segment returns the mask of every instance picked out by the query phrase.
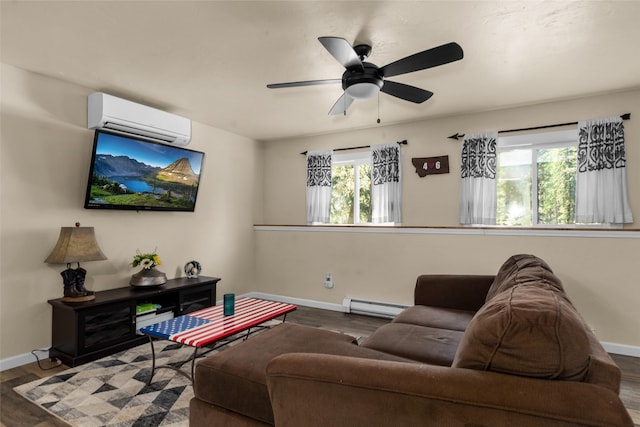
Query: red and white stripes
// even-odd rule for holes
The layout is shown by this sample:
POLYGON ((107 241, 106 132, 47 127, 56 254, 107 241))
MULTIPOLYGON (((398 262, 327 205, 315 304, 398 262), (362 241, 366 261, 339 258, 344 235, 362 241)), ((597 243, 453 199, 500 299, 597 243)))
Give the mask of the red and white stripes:
POLYGON ((230 316, 223 316, 223 305, 215 306, 203 309, 189 314, 189 316, 206 319, 211 322, 189 330, 171 335, 170 340, 196 347, 200 347, 225 338, 295 310, 295 305, 252 298, 240 298, 235 300, 235 314, 230 316))

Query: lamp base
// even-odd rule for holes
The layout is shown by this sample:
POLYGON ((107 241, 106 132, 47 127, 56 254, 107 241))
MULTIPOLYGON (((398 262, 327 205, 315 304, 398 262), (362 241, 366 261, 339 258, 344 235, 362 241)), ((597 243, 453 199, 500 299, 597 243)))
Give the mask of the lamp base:
POLYGON ((78 262, 78 269, 71 269, 69 264, 67 264, 67 269, 60 273, 63 279, 64 291, 63 297, 60 301, 67 303, 78 303, 90 301, 95 299, 94 292, 86 290, 85 286, 84 286, 86 274, 86 270, 80 267, 78 262))
POLYGON ((67 296, 62 298, 61 301, 65 303, 78 303, 91 301, 95 299, 95 295, 85 295, 87 296, 83 296, 71 297, 67 296))

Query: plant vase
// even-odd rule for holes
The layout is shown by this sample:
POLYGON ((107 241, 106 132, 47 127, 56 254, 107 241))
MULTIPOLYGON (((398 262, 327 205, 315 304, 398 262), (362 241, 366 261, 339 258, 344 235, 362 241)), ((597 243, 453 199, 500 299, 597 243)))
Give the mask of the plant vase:
POLYGON ((165 273, 159 271, 154 267, 149 268, 144 268, 131 276, 130 285, 136 287, 150 287, 163 285, 167 282, 167 278, 165 273))

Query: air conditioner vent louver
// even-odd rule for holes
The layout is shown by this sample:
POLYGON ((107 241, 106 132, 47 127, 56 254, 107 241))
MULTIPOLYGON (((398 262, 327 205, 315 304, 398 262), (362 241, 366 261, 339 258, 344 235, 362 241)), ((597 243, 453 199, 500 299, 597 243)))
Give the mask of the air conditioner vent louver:
POLYGON ((105 122, 102 128, 105 129, 124 133, 126 134, 139 136, 167 142, 175 142, 177 137, 172 137, 161 134, 154 132, 140 130, 133 127, 111 122, 105 122))
POLYGON ((141 137, 146 139, 171 145, 187 145, 191 138, 191 121, 186 118, 170 113, 99 92, 88 95, 88 110, 87 121, 89 129, 104 129, 119 133, 141 137))

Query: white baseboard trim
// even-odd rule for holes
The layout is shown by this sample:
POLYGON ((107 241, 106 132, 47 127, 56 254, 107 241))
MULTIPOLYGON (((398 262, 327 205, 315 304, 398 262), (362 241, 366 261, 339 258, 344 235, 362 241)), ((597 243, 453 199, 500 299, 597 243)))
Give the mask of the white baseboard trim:
MULTIPOLYGON (((330 303, 320 301, 289 297, 280 295, 257 292, 250 292, 241 296, 259 298, 303 306, 340 312, 346 312, 347 308, 340 304, 330 303)), ((607 342, 601 342, 605 350, 609 353, 640 358, 640 346, 636 346, 607 342)), ((0 360, 0 371, 3 371, 31 363, 36 361, 34 356, 29 352, 0 360)), ((223 302, 218 300, 217 305, 223 302)))
POLYGON ((0 371, 4 371, 10 369, 25 365, 36 361, 34 355, 30 353, 26 353, 10 357, 4 359, 0 359, 0 371))
POLYGON ((634 346, 622 344, 606 342, 601 342, 602 345, 607 352, 619 355, 623 355, 627 356, 638 357, 640 358, 640 346, 634 346))
POLYGON ((273 294, 258 292, 251 292, 241 296, 265 299, 280 302, 315 308, 341 312, 346 312, 346 307, 340 304, 330 303, 306 299, 296 298, 273 294))

